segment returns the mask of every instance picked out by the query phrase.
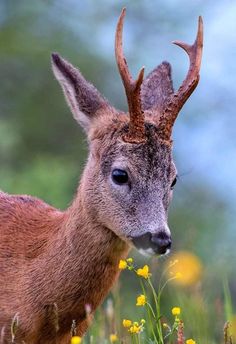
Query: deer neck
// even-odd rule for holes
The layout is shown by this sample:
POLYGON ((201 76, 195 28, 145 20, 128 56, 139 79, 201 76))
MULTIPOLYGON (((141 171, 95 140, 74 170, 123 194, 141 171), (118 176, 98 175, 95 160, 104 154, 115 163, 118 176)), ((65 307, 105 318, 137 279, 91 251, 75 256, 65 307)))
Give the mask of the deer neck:
POLYGON ((85 315, 85 305, 90 304, 92 313, 104 298, 118 276, 119 272, 118 266, 119 260, 127 255, 128 249, 127 244, 114 234, 112 231, 98 223, 95 219, 90 216, 81 196, 80 187, 78 193, 72 204, 65 212, 61 227, 58 232, 57 239, 51 243, 50 256, 45 262, 47 266, 47 271, 50 271, 50 283, 45 286, 47 290, 48 299, 45 303, 56 303, 57 305, 62 322, 70 322, 72 318, 80 321, 85 315))
POLYGON ((73 249, 74 253, 85 261, 90 261, 94 266, 98 264, 105 264, 118 266, 119 260, 128 252, 128 245, 122 240, 111 230, 102 224, 97 213, 97 207, 93 201, 95 192, 93 182, 96 178, 96 173, 91 175, 91 171, 96 171, 96 164, 94 164, 94 159, 90 156, 86 167, 82 176, 80 184, 77 190, 77 193, 72 204, 67 210, 65 214, 64 229, 64 233, 65 237, 73 249))
POLYGON ((110 264, 119 262, 119 259, 126 253, 128 248, 126 243, 117 236, 114 232, 103 225, 97 220, 96 215, 92 215, 83 199, 79 187, 77 195, 71 206, 67 209, 64 224, 64 235, 69 247, 78 256, 86 260, 89 259, 90 263, 95 265, 99 263, 106 262, 110 264))

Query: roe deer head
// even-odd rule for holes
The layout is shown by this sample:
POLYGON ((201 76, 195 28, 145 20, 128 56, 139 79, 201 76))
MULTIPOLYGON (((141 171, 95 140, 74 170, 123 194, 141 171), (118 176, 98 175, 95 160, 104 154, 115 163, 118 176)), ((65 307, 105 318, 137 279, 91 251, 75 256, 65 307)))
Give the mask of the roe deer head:
POLYGON ((167 212, 176 180, 177 173, 172 157, 172 144, 171 133, 176 118, 183 105, 198 84, 202 51, 203 33, 202 21, 199 17, 197 38, 192 46, 181 42, 174 42, 187 52, 190 60, 190 67, 186 78, 178 90, 174 93, 171 76, 171 68, 169 63, 163 62, 144 79, 144 68, 142 68, 135 82, 131 77, 122 49, 122 33, 125 9, 123 9, 117 25, 115 45, 116 59, 128 101, 128 114, 117 110, 88 82, 84 79, 79 70, 55 53, 51 55, 54 74, 62 87, 69 106, 75 118, 85 130, 89 145, 89 157, 76 195, 70 207, 64 211, 60 211, 33 197, 12 195, 0 192, 0 277, 1 281, 0 304, 0 327, 2 343, 9 343, 11 338, 10 329, 12 318, 17 314, 18 321, 15 342, 31 344, 62 343, 69 341, 72 321, 76 322, 78 334, 82 336, 88 325, 88 319, 85 308, 88 303, 92 314, 108 292, 118 275, 118 264, 120 259, 125 257, 130 246, 134 245, 142 252, 148 254, 166 254, 171 246, 171 236, 167 221, 167 212))

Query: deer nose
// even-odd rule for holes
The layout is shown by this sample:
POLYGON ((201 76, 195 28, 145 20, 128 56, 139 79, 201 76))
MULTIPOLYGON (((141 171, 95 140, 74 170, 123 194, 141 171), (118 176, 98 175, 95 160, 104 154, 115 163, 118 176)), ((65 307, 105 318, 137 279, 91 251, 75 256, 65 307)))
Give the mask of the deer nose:
POLYGON ((160 231, 155 233, 148 232, 140 236, 132 237, 132 241, 136 248, 142 252, 149 254, 151 250, 153 253, 151 254, 165 254, 171 247, 171 236, 167 233, 164 231, 160 231))
POLYGON ((172 241, 171 240, 171 236, 165 232, 160 232, 158 233, 152 234, 151 238, 151 242, 156 246, 157 253, 161 254, 165 254, 169 249, 170 251, 172 241))

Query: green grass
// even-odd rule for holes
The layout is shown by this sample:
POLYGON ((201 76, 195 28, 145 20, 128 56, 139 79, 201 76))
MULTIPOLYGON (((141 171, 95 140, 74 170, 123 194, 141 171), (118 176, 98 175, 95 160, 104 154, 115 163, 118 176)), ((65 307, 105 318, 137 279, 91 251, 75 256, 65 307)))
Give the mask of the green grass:
MULTIPOLYGON (((206 292, 207 280, 207 271, 202 267, 202 273, 197 275, 196 279, 183 276, 183 272, 178 273, 178 269, 183 265, 186 270, 185 263, 167 260, 163 263, 150 262, 152 275, 137 276, 137 273, 142 265, 138 266, 134 263, 128 262, 126 269, 122 271, 120 280, 103 305, 97 312, 91 328, 81 342, 85 344, 103 344, 107 343, 128 344, 183 344, 187 343, 192 344, 229 344, 234 343, 233 336, 234 328, 227 323, 233 320, 233 307, 229 288, 226 277, 221 285, 221 295, 214 295, 210 289, 206 292), (145 304, 137 307, 137 297, 141 294, 145 296, 145 304), (124 327, 122 323, 124 319, 131 321, 130 327, 124 327), (171 314, 174 307, 180 308, 180 314, 171 314), (110 334, 115 334, 117 338, 110 338, 110 334), (127 284, 131 284, 134 288, 127 288, 127 284)), ((185 270, 186 275, 196 270, 190 263, 189 267, 190 271, 185 270)))
MULTIPOLYGON (((121 261, 119 267, 122 271, 120 279, 104 303, 97 311, 92 325, 82 339, 76 336, 76 328, 73 323, 71 330, 72 336, 71 344, 145 344, 235 344, 236 330, 236 319, 228 281, 226 277, 222 278, 221 288, 207 288, 209 271, 203 266, 198 257, 189 252, 179 252, 164 262, 153 260, 146 264, 138 262, 132 258, 121 261), (221 293, 217 295, 215 291, 220 289, 221 293)), ((17 314, 13 317, 11 329, 13 343, 17 331, 19 319, 17 314)))

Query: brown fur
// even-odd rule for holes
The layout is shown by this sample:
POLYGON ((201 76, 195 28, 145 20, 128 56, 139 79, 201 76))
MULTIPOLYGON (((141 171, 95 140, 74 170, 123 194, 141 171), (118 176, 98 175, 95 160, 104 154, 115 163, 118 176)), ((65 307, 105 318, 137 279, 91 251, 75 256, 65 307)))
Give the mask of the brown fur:
POLYGON ((0 327, 5 329, 4 343, 10 343, 10 326, 13 316, 18 312, 19 320, 19 327, 16 338, 17 343, 23 340, 27 343, 55 343, 65 342, 63 338, 67 337, 73 320, 76 320, 78 333, 82 335, 86 329, 86 321, 85 304, 90 304, 92 313, 107 293, 118 274, 118 261, 127 253, 127 245, 118 238, 115 234, 89 218, 81 197, 76 198, 71 207, 66 212, 61 212, 51 207, 40 200, 26 196, 11 196, 1 192, 0 197, 0 221, 1 225, 0 260, 1 284, 0 303, 1 307, 0 322, 0 327), (58 309, 58 332, 56 328, 52 308, 55 303, 58 309))
POLYGON ((82 125, 88 137, 89 149, 89 157, 75 199, 66 211, 60 211, 38 199, 28 196, 8 195, 0 190, 0 344, 7 344, 11 342, 11 324, 14 317, 18 319, 15 343, 38 344, 69 343, 72 322, 76 322, 78 335, 83 335, 96 308, 102 301, 119 275, 118 264, 120 259, 126 257, 131 242, 139 242, 139 248, 144 252, 155 254, 153 246, 148 247, 153 237, 156 241, 160 233, 162 238, 170 239, 170 231, 167 224, 168 207, 172 196, 173 183, 176 179, 176 170, 172 157, 171 140, 160 140, 160 120, 166 100, 173 92, 169 63, 163 63, 145 79, 141 89, 141 97, 145 120, 145 143, 130 143, 123 140, 129 129, 129 116, 113 108, 90 83, 86 81, 78 70, 57 54, 52 54, 53 71, 63 90, 66 99, 76 120, 82 125), (112 176, 114 169, 124 170, 128 176, 128 182, 118 186, 112 176), (142 238, 146 238, 145 245, 142 245, 142 238), (89 305, 90 313, 85 312, 89 305))
POLYGON ((92 314, 108 292, 119 274, 118 267, 119 260, 125 257, 128 251, 128 236, 142 227, 145 229, 149 221, 158 224, 158 218, 162 219, 158 203, 158 192, 166 194, 163 205, 167 211, 169 199, 163 188, 169 188, 169 180, 173 179, 173 169, 170 149, 158 141, 157 131, 153 125, 149 126, 149 141, 144 145, 133 145, 125 144, 120 140, 127 128, 127 116, 120 114, 117 120, 111 121, 105 116, 99 118, 99 125, 90 128, 90 155, 76 196, 72 204, 66 211, 62 212, 35 198, 28 196, 17 196, 0 193, 0 229, 1 233, 0 250, 0 270, 1 282, 0 305, 0 328, 4 330, 4 344, 10 342, 10 325, 15 313, 19 318, 19 327, 16 333, 16 344, 23 340, 27 343, 65 343, 69 340, 72 321, 76 321, 78 334, 83 335, 87 327, 85 305, 90 304, 92 314), (113 162, 122 157, 129 162, 132 156, 132 163, 129 168, 135 172, 142 160, 143 173, 137 176, 137 187, 130 204, 123 199, 105 189, 105 182, 109 176, 113 162), (142 214, 141 208, 132 206, 135 199, 140 199, 140 204, 143 209, 148 208, 145 212, 150 212, 149 200, 156 199, 155 209, 145 219, 145 228, 140 222, 139 213, 142 214), (161 187, 156 184, 161 180, 165 183, 161 187), (59 311, 55 316, 54 304, 59 311))

